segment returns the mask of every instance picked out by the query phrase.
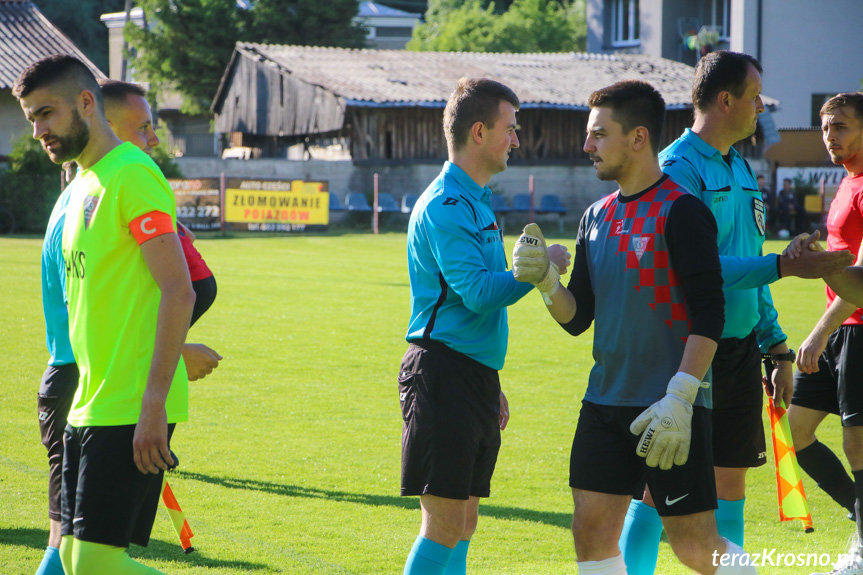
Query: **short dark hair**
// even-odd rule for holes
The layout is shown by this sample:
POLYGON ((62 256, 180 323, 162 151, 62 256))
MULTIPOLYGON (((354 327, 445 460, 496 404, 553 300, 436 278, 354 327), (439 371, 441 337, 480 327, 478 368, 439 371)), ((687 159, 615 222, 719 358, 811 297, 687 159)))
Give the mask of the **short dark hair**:
POLYGON ((720 50, 708 53, 697 63, 692 89, 692 102, 696 109, 702 111, 708 110, 721 91, 728 91, 739 99, 745 91, 749 65, 754 66, 761 75, 763 70, 758 60, 752 56, 744 53, 720 50))
POLYGON ((824 104, 819 112, 821 116, 828 113, 831 113, 842 107, 849 107, 853 109, 856 117, 863 122, 863 92, 850 92, 848 93, 841 93, 831 98, 824 104))
POLYGON ((123 104, 128 97, 133 96, 139 96, 146 99, 146 90, 140 85, 117 80, 107 79, 103 79, 98 82, 101 88, 103 96, 106 102, 123 104))
POLYGON ((453 150, 461 149, 465 145, 471 128, 477 121, 493 128, 499 114, 500 101, 509 102, 517 111, 520 105, 519 99, 509 87, 493 80, 482 78, 468 78, 464 77, 459 80, 456 88, 449 98, 444 111, 443 122, 445 136, 449 147, 453 150))
POLYGON ((665 119, 666 105, 662 96, 651 84, 638 80, 625 80, 595 91, 589 96, 588 103, 591 108, 605 107, 611 109, 612 119, 620 124, 624 133, 628 133, 635 127, 642 126, 647 129, 650 143, 654 154, 658 153, 665 119))
POLYGON ((61 86, 67 99, 74 100, 81 91, 88 90, 92 92, 99 108, 103 108, 103 100, 100 88, 93 73, 85 64, 75 57, 64 54, 56 54, 42 59, 28 66, 15 81, 12 90, 13 96, 20 100, 35 90, 51 86, 61 86))

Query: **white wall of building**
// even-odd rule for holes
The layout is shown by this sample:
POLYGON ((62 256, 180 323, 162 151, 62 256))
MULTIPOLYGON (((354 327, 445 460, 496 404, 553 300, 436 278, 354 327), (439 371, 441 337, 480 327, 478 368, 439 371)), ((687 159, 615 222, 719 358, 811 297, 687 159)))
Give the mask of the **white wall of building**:
MULTIPOLYGON (((812 95, 861 90, 863 75, 863 2, 859 0, 761 0, 762 12, 760 60, 764 68, 763 92, 781 101, 780 110, 773 115, 778 128, 811 126, 812 95)), ((757 31, 750 29, 758 24, 755 16, 759 0, 732 0, 732 13, 744 19, 742 39, 737 38, 736 27, 732 48, 758 56, 757 31)))

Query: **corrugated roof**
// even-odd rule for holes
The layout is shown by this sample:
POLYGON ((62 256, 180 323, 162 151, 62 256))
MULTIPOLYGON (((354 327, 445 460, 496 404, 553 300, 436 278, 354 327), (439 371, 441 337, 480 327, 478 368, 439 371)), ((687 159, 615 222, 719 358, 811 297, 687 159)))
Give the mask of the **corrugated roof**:
POLYGON ((365 17, 397 17, 410 18, 414 19, 422 16, 422 14, 416 13, 411 13, 390 7, 371 1, 361 1, 358 10, 358 16, 362 18, 365 17))
MULTIPOLYGON (((356 104, 375 106, 411 105, 444 106, 458 79, 463 76, 492 78, 506 84, 517 93, 524 107, 546 107, 586 109, 588 97, 594 90, 624 79, 647 80, 661 92, 669 109, 691 107, 691 86, 694 69, 685 64, 645 55, 616 55, 573 53, 549 53, 527 54, 492 53, 418 52, 399 50, 371 50, 237 43, 235 53, 275 65, 300 80, 326 89, 356 104)), ((223 82, 220 92, 226 88, 223 82)))
POLYGON ((77 47, 74 43, 45 17, 32 2, 16 0, 0 0, 0 89, 10 89, 20 74, 26 67, 44 57, 59 53, 72 55, 80 59, 93 71, 97 78, 106 77, 77 47))

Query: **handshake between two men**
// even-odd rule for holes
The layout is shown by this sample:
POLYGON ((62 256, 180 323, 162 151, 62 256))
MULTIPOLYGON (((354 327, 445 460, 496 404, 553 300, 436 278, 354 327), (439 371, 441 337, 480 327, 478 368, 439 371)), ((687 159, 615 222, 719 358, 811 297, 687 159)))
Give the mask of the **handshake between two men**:
MULTIPOLYGON (((689 374, 679 371, 668 383, 665 396, 640 414, 631 424, 630 431, 640 437, 636 449, 638 455, 646 459, 647 465, 667 470, 674 465, 683 465, 688 459, 691 437, 691 424, 693 407, 699 388, 710 386, 689 374)), ((560 274, 565 272, 571 261, 571 255, 564 246, 557 244, 548 245, 538 224, 532 223, 525 227, 513 250, 513 273, 516 280, 534 285, 541 294, 553 317, 560 322, 562 318, 572 318, 575 302, 569 293, 566 299, 571 302, 572 310, 561 314, 556 312, 552 297, 560 288, 560 274)))

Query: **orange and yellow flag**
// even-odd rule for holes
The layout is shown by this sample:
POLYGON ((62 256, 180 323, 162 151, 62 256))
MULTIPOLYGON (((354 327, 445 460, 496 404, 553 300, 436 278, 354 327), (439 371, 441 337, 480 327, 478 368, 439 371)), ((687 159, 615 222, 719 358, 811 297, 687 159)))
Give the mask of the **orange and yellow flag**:
POLYGON ((194 551, 190 540, 194 535, 176 499, 170 486, 165 477, 162 487, 162 499, 164 504, 168 511, 170 517, 181 543, 182 547, 187 554, 194 551))
POLYGON ((790 426, 784 402, 781 398, 779 406, 775 406, 772 397, 768 394, 767 409, 770 419, 775 460, 780 521, 787 521, 795 519, 801 519, 806 533, 814 532, 814 528, 803 485, 790 430, 790 426))

